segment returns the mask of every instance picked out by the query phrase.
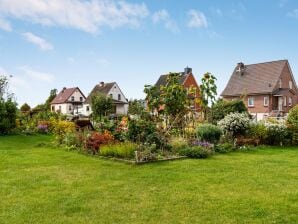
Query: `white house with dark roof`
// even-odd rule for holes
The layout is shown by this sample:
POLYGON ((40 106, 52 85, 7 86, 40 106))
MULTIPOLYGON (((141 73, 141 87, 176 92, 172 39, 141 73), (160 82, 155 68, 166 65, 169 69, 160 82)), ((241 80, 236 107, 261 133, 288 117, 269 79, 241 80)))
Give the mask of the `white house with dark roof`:
POLYGON ((119 115, 126 115, 128 111, 128 101, 127 99, 116 82, 107 83, 101 82, 100 83, 96 85, 86 99, 84 103, 82 113, 87 116, 88 116, 92 113, 91 102, 92 97, 101 94, 105 96, 110 97, 113 99, 114 110, 114 114, 119 115))
POLYGON ((86 98, 82 91, 77 87, 72 88, 68 88, 64 87, 58 95, 52 100, 51 105, 51 111, 54 112, 59 112, 66 115, 78 115, 82 109, 83 107, 83 103, 85 102, 86 98))

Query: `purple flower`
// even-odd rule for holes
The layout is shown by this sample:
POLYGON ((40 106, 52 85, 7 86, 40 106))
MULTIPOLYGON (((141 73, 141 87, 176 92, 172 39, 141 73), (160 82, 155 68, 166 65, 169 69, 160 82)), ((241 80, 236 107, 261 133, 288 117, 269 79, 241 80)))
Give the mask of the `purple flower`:
POLYGON ((208 142, 196 140, 197 141, 192 142, 192 146, 198 146, 207 147, 205 148, 211 147, 211 144, 208 142))

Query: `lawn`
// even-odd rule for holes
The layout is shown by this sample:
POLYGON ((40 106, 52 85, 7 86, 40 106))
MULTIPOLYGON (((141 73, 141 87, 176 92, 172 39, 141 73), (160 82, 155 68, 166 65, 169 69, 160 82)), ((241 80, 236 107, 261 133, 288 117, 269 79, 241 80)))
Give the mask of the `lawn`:
POLYGON ((194 160, 190 159, 141 165, 130 165, 119 162, 104 160, 74 152, 70 152, 59 149, 36 146, 41 142, 50 142, 53 138, 49 136, 10 136, 0 138, 0 223, 109 223, 283 223, 298 223, 298 149, 292 148, 268 148, 251 151, 217 155, 209 159, 201 160, 194 160))

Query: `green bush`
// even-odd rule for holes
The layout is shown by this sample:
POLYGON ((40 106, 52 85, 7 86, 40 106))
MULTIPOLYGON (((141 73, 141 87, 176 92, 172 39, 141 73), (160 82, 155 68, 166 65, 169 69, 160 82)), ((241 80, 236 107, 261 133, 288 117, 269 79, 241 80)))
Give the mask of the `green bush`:
POLYGON ((137 149, 137 145, 134 143, 128 142, 124 142, 122 143, 110 144, 101 146, 100 149, 100 155, 110 157, 122 158, 127 159, 131 159, 135 158, 135 152, 137 149))
POLYGON ((143 143, 155 144, 158 150, 159 149, 168 149, 168 144, 167 140, 163 134, 158 130, 155 123, 151 121, 139 119, 133 119, 128 122, 128 126, 127 137, 130 141, 145 144, 143 143))
POLYGON ((192 158, 207 158, 211 156, 214 152, 213 148, 198 146, 194 146, 192 147, 188 147, 181 150, 180 151, 180 155, 186 156, 192 158))
POLYGON ((267 129, 267 132, 266 143, 270 145, 281 145, 285 144, 285 143, 287 139, 287 135, 288 137, 289 133, 287 129, 286 125, 280 124, 268 124, 266 125, 267 129))
POLYGON ((16 103, 12 102, 10 99, 6 101, 0 98, 0 135, 4 135, 10 133, 16 126, 16 118, 17 110, 16 103))
POLYGON ((228 143, 225 143, 221 144, 215 145, 214 150, 215 148, 215 152, 222 153, 226 153, 234 151, 235 149, 233 145, 233 144, 228 143))
POLYGON ((240 135, 244 135, 249 126, 250 122, 250 120, 247 114, 245 113, 232 113, 228 115, 225 118, 218 122, 219 127, 223 130, 225 134, 230 134, 234 138, 240 135))
POLYGON ((298 105, 296 105, 296 106, 292 108, 289 112, 287 119, 287 125, 292 129, 296 131, 294 132, 298 132, 298 105))
POLYGON ((231 113, 242 113, 247 112, 247 109, 242 99, 229 101, 221 99, 220 99, 212 106, 211 111, 211 113, 209 113, 209 121, 215 124, 222 119, 227 115, 231 113))
POLYGON ((176 152, 187 147, 188 147, 188 143, 186 139, 182 137, 174 137, 174 136, 170 138, 169 143, 172 148, 173 151, 176 152))
POLYGON ((222 134, 222 132, 220 128, 214 125, 210 124, 201 124, 197 129, 197 134, 198 138, 202 141, 207 141, 207 142, 215 144, 218 143, 222 134))
POLYGON ((260 122, 251 122, 249 126, 249 128, 248 133, 249 137, 256 139, 261 143, 265 143, 264 142, 267 136, 267 128, 264 123, 260 122))

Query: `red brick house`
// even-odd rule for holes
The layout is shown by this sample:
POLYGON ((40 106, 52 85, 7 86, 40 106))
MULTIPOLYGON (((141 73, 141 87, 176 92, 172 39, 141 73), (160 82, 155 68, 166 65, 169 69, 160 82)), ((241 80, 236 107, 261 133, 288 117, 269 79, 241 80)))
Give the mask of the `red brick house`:
POLYGON ((242 98, 250 113, 258 120, 262 119, 269 116, 286 116, 290 109, 298 103, 298 89, 288 61, 286 60, 275 61, 255 64, 246 65, 242 63, 238 63, 234 70, 228 83, 221 95, 225 100, 230 100, 242 98))
MULTIPOLYGON (((183 85, 185 89, 195 88, 196 90, 196 95, 191 97, 195 97, 193 98, 198 99, 200 95, 200 88, 196 81, 196 80, 192 72, 192 68, 185 67, 184 72, 179 72, 180 76, 180 78, 179 82, 183 85)), ((167 79, 168 75, 161 75, 155 85, 156 87, 160 88, 161 86, 165 86, 167 83, 167 79)), ((193 103, 195 104, 191 106, 194 111, 199 112, 200 110, 199 104, 197 103, 193 103)))

